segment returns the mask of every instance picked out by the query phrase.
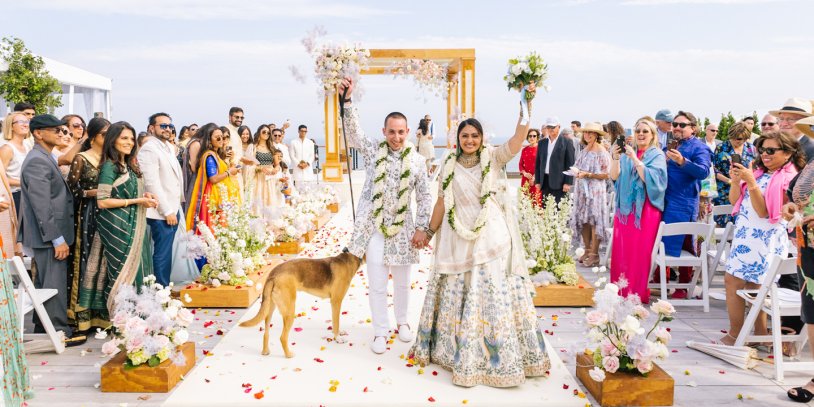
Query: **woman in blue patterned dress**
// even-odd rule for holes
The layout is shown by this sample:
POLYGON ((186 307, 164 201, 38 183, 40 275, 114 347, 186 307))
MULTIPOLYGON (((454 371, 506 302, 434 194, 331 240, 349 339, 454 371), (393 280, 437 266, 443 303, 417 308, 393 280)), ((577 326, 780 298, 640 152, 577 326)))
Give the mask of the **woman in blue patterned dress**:
MULTIPOLYGON (((728 132, 728 139, 716 147, 713 157, 713 163, 716 180, 718 196, 712 200, 714 205, 724 205, 729 204, 730 178, 731 158, 733 154, 739 154, 744 167, 749 168, 751 163, 756 157, 757 154, 754 145, 748 141, 751 134, 751 129, 741 121, 732 126, 728 132)), ((714 218, 719 227, 725 227, 726 223, 735 220, 731 215, 719 215, 714 218)))
MULTIPOLYGON (((725 283, 727 307, 730 323, 730 331, 721 339, 722 343, 730 345, 734 343, 744 323, 745 301, 736 294, 739 289, 757 289, 761 286, 770 261, 769 255, 786 257, 789 249, 789 241, 785 223, 780 214, 790 182, 805 164, 804 155, 797 140, 789 135, 778 133, 767 133, 756 141, 757 151, 761 154, 754 160, 754 171, 739 164, 733 164, 730 173, 733 186, 729 193, 730 202, 734 205, 733 212, 735 216, 735 233, 726 267, 725 283)), ((755 323, 755 335, 767 335, 766 314, 761 313, 755 323)))

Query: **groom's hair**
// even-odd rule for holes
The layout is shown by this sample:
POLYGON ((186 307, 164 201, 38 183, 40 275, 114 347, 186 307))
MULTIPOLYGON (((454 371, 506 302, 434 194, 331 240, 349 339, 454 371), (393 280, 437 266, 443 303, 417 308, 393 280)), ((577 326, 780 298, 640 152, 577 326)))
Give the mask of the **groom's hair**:
POLYGON ((387 127, 387 124, 388 120, 392 118, 397 119, 403 119, 406 123, 407 119, 406 117, 403 113, 399 112, 390 112, 386 117, 384 121, 384 126, 387 127))

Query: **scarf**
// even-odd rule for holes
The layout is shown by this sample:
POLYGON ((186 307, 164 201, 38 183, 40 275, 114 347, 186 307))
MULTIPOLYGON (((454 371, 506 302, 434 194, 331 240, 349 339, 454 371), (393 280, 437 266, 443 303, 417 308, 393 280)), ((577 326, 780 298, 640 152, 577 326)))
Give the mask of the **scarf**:
MULTIPOLYGON (((773 224, 777 223, 780 219, 785 192, 788 188, 791 181, 798 172, 793 163, 788 162, 772 174, 765 192, 764 197, 769 218, 769 222, 773 224)), ((745 195, 746 187, 746 183, 741 181, 740 187, 741 189, 741 195, 733 207, 732 215, 736 216, 740 209, 745 195)), ((754 175, 755 179, 760 178, 765 172, 762 168, 754 169, 754 175)))
POLYGON ((664 207, 664 197, 667 184, 667 168, 664 153, 655 146, 650 146, 643 155, 644 171, 644 182, 639 176, 633 164, 632 160, 625 155, 621 156, 619 177, 616 182, 616 198, 617 216, 621 224, 626 224, 628 215, 635 210, 635 227, 641 228, 640 221, 645 199, 649 198, 652 205, 663 212, 664 207))

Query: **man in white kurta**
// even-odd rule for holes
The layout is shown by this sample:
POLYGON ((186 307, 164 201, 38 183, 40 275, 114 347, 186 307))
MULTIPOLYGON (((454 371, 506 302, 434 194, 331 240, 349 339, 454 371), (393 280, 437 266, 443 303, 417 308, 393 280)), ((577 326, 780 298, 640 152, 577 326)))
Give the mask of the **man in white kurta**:
POLYGON ((405 146, 404 142, 409 134, 406 118, 399 113, 389 115, 384 130, 388 147, 381 147, 382 140, 374 140, 364 134, 360 127, 357 110, 347 101, 345 105, 345 123, 349 146, 357 148, 364 158, 366 179, 358 205, 354 231, 348 247, 351 253, 361 258, 366 254, 369 296, 374 332, 374 339, 370 346, 373 352, 380 354, 385 352, 387 337, 390 328, 387 304, 387 293, 388 277, 392 274, 394 285, 394 307, 399 339, 405 342, 411 342, 413 337, 407 318, 409 302, 410 276, 412 265, 420 262, 418 249, 424 245, 430 216, 431 198, 424 158, 413 147, 411 152, 402 158, 405 146), (374 207, 374 180, 377 176, 375 162, 381 148, 389 149, 384 163, 385 173, 382 202, 383 226, 392 226, 399 209, 398 193, 401 175, 409 168, 408 197, 404 222, 399 231, 388 238, 375 226, 374 207), (414 192, 417 212, 414 221, 409 198, 414 192), (391 135, 395 126, 400 127, 405 134, 398 136, 391 135), (394 144, 402 144, 396 151, 390 147, 392 139, 400 137, 394 144))
POLYGON ((306 138, 308 128, 304 125, 300 125, 298 129, 298 138, 292 140, 289 146, 289 150, 292 170, 292 178, 297 188, 301 188, 304 183, 316 182, 316 175, 313 170, 314 154, 314 142, 306 138))

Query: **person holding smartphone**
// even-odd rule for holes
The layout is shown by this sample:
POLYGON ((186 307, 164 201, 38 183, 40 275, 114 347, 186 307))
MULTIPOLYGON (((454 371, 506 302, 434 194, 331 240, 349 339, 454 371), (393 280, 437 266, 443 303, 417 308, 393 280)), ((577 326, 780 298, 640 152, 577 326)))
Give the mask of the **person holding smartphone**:
MULTIPOLYGON (((741 121, 729 128, 728 135, 728 139, 717 146, 713 155, 713 165, 715 170, 715 174, 718 196, 713 199, 713 205, 724 205, 729 204, 730 178, 730 171, 733 164, 738 163, 748 169, 757 155, 754 145, 747 140, 751 134, 751 129, 741 121)), ((731 215, 717 215, 715 220, 719 227, 725 227, 726 223, 735 221, 731 215)))

